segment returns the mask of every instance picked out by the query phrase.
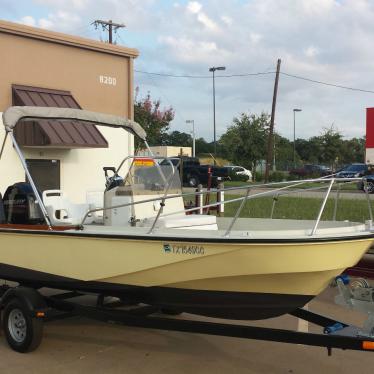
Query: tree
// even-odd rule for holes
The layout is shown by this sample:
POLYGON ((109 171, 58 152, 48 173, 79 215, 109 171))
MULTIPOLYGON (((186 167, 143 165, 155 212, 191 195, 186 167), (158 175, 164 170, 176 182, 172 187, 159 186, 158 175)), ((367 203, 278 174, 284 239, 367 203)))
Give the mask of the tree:
POLYGON ((328 165, 333 169, 335 164, 339 157, 341 152, 343 140, 341 134, 332 124, 330 128, 325 128, 321 136, 320 135, 321 148, 322 152, 320 156, 320 160, 324 163, 328 165))
POLYGON ((196 152, 196 154, 205 154, 214 153, 214 142, 207 142, 204 138, 200 137, 195 140, 196 152))
POLYGON ((188 146, 192 146, 192 139, 191 135, 183 132, 178 131, 174 131, 167 135, 166 140, 166 144, 172 146, 183 146, 187 147, 188 146))
MULTIPOLYGON (((287 170, 293 167, 293 143, 286 138, 283 137, 276 133, 274 138, 275 146, 275 152, 276 168, 279 170, 287 170)), ((296 161, 299 162, 299 156, 296 152, 296 161)))
POLYGON ((348 140, 344 140, 342 145, 341 152, 339 159, 339 162, 341 165, 346 164, 353 162, 365 162, 365 137, 360 138, 353 138, 348 140))
MULTIPOLYGON (((149 145, 164 145, 166 142, 167 133, 170 123, 174 118, 174 111, 172 107, 167 108, 160 110, 161 104, 160 100, 152 101, 149 92, 145 98, 138 100, 135 97, 134 112, 134 120, 140 124, 146 132, 149 145)), ((142 145, 142 141, 135 136, 135 149, 142 145)))
POLYGON ((296 156, 296 160, 298 157, 304 162, 314 163, 319 163, 320 161, 319 157, 322 151, 321 148, 321 142, 319 137, 313 137, 308 140, 304 139, 296 139, 295 144, 296 151, 297 155, 296 156))
POLYGON ((266 148, 269 124, 269 114, 263 113, 259 116, 242 113, 240 117, 233 119, 233 123, 223 135, 220 139, 220 143, 225 151, 225 156, 235 163, 253 170, 256 170, 256 166, 258 162, 266 157, 266 148))

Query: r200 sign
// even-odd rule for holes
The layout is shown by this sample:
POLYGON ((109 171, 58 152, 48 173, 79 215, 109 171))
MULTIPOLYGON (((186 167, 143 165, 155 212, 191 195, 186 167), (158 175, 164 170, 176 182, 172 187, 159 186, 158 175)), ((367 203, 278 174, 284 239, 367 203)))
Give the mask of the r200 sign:
POLYGON ((117 78, 108 76, 102 75, 100 75, 99 77, 99 81, 102 85, 103 84, 109 85, 116 86, 116 79, 117 78))

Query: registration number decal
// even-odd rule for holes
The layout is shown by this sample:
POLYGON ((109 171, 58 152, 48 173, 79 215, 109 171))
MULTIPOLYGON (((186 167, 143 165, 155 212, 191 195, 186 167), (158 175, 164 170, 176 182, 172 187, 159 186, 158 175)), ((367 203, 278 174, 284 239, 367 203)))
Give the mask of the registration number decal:
POLYGON ((163 246, 163 249, 165 253, 179 254, 184 255, 204 255, 205 251, 204 247, 200 245, 177 244, 169 244, 165 243, 163 246))

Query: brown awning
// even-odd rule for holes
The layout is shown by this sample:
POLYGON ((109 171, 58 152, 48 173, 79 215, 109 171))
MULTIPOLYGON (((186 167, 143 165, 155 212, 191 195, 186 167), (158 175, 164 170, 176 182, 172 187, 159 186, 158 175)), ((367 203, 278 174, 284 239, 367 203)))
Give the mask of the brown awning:
MULTIPOLYGON (((94 124, 72 121, 40 120, 29 123, 18 123, 15 128, 14 132, 17 142, 22 146, 31 147, 70 148, 108 148, 108 142, 94 124)), ((12 85, 13 105, 22 106, 34 106, 53 107, 82 109, 69 91, 55 90, 28 86, 12 85)))

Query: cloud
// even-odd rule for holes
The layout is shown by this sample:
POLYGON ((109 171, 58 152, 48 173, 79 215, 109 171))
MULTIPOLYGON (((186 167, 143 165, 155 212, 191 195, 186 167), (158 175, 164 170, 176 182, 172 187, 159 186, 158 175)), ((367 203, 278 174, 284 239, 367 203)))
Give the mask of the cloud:
POLYGON ((34 18, 31 16, 25 16, 20 19, 20 23, 24 24, 28 26, 36 26, 36 22, 34 18))
POLYGON ((250 39, 253 44, 257 44, 262 38, 262 35, 259 34, 254 32, 251 32, 249 35, 250 39))
POLYGON ((193 1, 188 3, 186 7, 187 11, 191 13, 196 16, 197 20, 207 29, 212 30, 210 31, 215 31, 219 30, 217 25, 207 14, 202 11, 202 4, 196 1, 193 1))
POLYGON ((306 52, 304 52, 307 57, 314 57, 318 55, 319 53, 319 52, 318 48, 317 48, 313 46, 309 46, 305 51, 306 52))
POLYGON ((223 22, 228 26, 231 26, 233 22, 232 18, 228 16, 224 15, 220 17, 223 22))
POLYGON ((163 45, 167 47, 172 54, 178 60, 186 63, 193 62, 203 63, 204 62, 208 63, 216 56, 221 56, 225 54, 225 51, 220 51, 217 46, 215 42, 201 41, 197 42, 193 40, 186 38, 178 38, 171 36, 165 37, 159 37, 159 42, 163 45))
POLYGON ((25 16, 20 19, 20 23, 27 24, 25 25, 31 26, 38 27, 46 29, 66 31, 70 30, 72 27, 76 27, 81 22, 81 18, 77 15, 63 10, 59 10, 54 13, 48 14, 48 17, 43 17, 36 19, 31 16, 25 16))
MULTIPOLYGON (((127 28, 120 33, 127 45, 140 48, 140 57, 135 62, 137 69, 182 74, 209 75, 208 67, 220 65, 226 66, 225 74, 274 71, 277 58, 282 58, 281 71, 333 83, 374 90, 374 77, 372 72, 374 29, 372 25, 374 17, 374 2, 367 0, 221 0, 218 7, 215 0, 160 2, 153 0, 131 0, 33 0, 33 11, 27 11, 16 18, 23 23, 65 32, 70 32, 98 39, 98 34, 90 24, 95 18, 112 19, 126 24, 127 28)), ((334 122, 346 136, 359 136, 365 133, 365 107, 374 105, 374 95, 343 90, 299 80, 282 75, 280 79, 276 118, 276 130, 292 138, 292 109, 300 106, 303 110, 299 117, 300 135, 306 137, 318 134, 322 128, 334 122)), ((171 105, 176 109, 177 115, 173 125, 175 129, 184 130, 184 119, 193 119, 201 125, 197 130, 200 136, 211 138, 212 104, 211 79, 177 79, 136 74, 136 82, 145 92, 149 90, 166 105, 171 105)), ((270 75, 232 78, 216 78, 217 112, 217 129, 222 133, 235 115, 249 110, 255 112, 270 111, 274 76, 270 75)))
POLYGON ((202 9, 202 5, 198 2, 196 1, 192 1, 187 4, 187 10, 194 14, 198 14, 201 10, 202 9))

